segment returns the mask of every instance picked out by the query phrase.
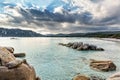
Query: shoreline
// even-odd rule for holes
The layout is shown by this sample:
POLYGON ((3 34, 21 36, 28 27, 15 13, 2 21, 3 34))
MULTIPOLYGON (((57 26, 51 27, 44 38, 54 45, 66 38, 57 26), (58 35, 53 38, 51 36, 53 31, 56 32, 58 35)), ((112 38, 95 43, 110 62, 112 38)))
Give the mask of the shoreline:
POLYGON ((97 38, 100 40, 109 41, 116 42, 120 42, 120 39, 112 38, 97 38))
MULTIPOLYGON (((97 38, 93 37, 95 38, 93 39, 91 37, 91 39, 89 40, 88 37, 80 37, 82 38, 78 38, 72 39, 73 40, 77 40, 75 39, 79 40, 83 38, 85 38, 85 39, 82 40, 85 40, 87 38, 89 41, 96 39, 97 40, 98 39, 98 43, 99 41, 99 39, 101 39, 102 43, 104 40, 106 44, 107 40, 111 42, 109 43, 115 43, 111 41, 115 41, 120 39, 109 38, 97 38)), ((91 73, 88 72, 84 74, 86 75, 95 74, 100 75, 101 79, 103 74, 104 75, 106 75, 102 78, 107 78, 113 74, 113 71, 111 75, 111 71, 110 73, 101 73, 91 70, 90 71, 92 71, 92 73, 90 72, 91 73)), ((37 69, 39 68, 36 68, 38 74, 36 75, 42 76, 43 79, 46 79, 46 75, 43 73, 38 73, 39 70, 39 72, 42 71, 37 69)), ((35 42, 35 44, 39 44, 37 41, 40 39, 42 38, 39 38, 38 40, 34 39, 33 38, 33 42, 35 42)), ((66 73, 64 74, 66 74, 72 70, 70 70, 68 69, 70 68, 66 69, 66 73), (68 70, 70 71, 67 71, 68 70)), ((32 44, 26 44, 29 46, 25 46, 27 49, 28 51, 29 49, 28 47, 32 44)), ((14 44, 12 45, 9 43, 11 46, 18 46, 18 44, 14 44)), ((25 40, 26 40, 25 43, 28 43, 27 37, 25 40)), ((82 71, 79 72, 82 73, 86 71, 87 70, 84 70, 82 71)), ((74 77, 73 74, 72 76, 68 76, 68 78, 73 77, 74 77)), ((30 48, 36 47, 36 45, 32 45, 34 46, 29 48, 32 49, 30 48)), ((63 61, 62 65, 61 64, 61 62, 59 65, 62 66, 64 63, 63 61)), ((76 71, 72 73, 76 75, 75 73, 79 71, 76 71)), ((71 37, 67 38, 65 38, 71 41, 71 38, 70 40, 69 38, 71 37)), ((78 62, 77 66, 81 66, 83 65, 79 65, 79 64, 78 62)), ((61 76, 66 79, 66 77, 62 75, 61 76)), ((48 74, 49 78, 51 78, 51 75, 49 75, 48 74)), ((20 39, 17 41, 19 42, 22 40, 20 39)), ((76 51, 76 55, 80 56, 79 55, 79 52, 78 55, 76 51)), ((72 59, 78 59, 74 57, 76 56, 72 56, 75 58, 72 59)), ((6 40, 8 42, 12 40, 6 40)), ((44 69, 44 68, 41 67, 41 69, 45 70, 44 69)), ((61 67, 57 67, 59 68, 57 69, 61 69, 61 67)), ((13 42, 16 42, 14 39, 13 42)), ((52 47, 53 51, 54 49, 53 48, 55 47, 52 47)), ((48 53, 46 56, 45 54, 45 58, 48 54, 49 57, 48 53)), ((63 40, 65 39, 63 39, 61 40, 64 42, 63 40)), ((40 40, 40 44, 42 44, 41 42, 40 40)), ((28 54, 28 56, 32 56, 30 55, 28 54)), ((77 67, 75 68, 79 68, 81 67, 77 67)), ((53 56, 51 59, 54 58, 53 56)), ((48 39, 47 43, 49 41, 48 39)), ((22 52, 24 50, 23 48, 22 52)), ((55 65, 56 67, 58 66, 56 65, 55 65)), ((49 68, 52 69, 52 68, 53 67, 49 68)), ((73 68, 72 68, 73 70, 75 69, 73 68)), ((88 69, 87 67, 88 71, 90 70, 88 69)), ((52 75, 53 77, 54 75, 55 74, 52 75)), ((58 78, 60 77, 58 76, 57 76, 58 78)), ((57 40, 59 39, 54 39, 57 40)), ((19 45, 22 46, 24 45, 19 45)), ((42 46, 43 47, 46 45, 42 46)), ((18 50, 20 49, 15 49, 18 50)), ((38 53, 40 52, 39 50, 38 53)), ((23 39, 22 41, 24 41, 23 39)), ((6 44, 5 42, 4 44, 6 44)), ((40 46, 39 48, 41 48, 40 46)), ((59 46, 58 48, 60 48, 59 46)), ((70 52, 69 54, 71 54, 70 52)), ((93 55, 92 53, 91 55, 93 55)), ((41 60, 43 60, 42 58, 41 60)), ((36 59, 35 61, 37 61, 36 59)), ((79 60, 75 60, 77 61, 79 60)), ((58 53, 59 55, 59 52, 58 53)), ((42 65, 42 62, 41 63, 42 65)))

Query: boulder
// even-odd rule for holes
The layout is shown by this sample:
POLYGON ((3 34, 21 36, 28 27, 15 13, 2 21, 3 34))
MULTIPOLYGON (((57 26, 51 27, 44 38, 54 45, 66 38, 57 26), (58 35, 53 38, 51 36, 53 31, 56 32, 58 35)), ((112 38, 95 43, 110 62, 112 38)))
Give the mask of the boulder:
POLYGON ((10 50, 13 48, 0 47, 0 80, 40 80, 40 78, 36 78, 36 76, 34 68, 29 65, 26 60, 22 60, 21 62, 21 60, 17 60, 13 54, 12 52, 14 51, 10 50))
POLYGON ((89 44, 84 44, 82 48, 82 50, 89 50, 89 44))
POLYGON ((17 53, 13 54, 15 57, 25 57, 27 55, 24 53, 17 53))
POLYGON ((78 47, 78 42, 74 42, 72 46, 70 46, 74 49, 77 49, 78 47))
POLYGON ((16 60, 12 61, 8 63, 5 64, 6 67, 8 67, 8 69, 11 69, 19 67, 23 62, 24 61, 19 60, 16 60))
POLYGON ((69 42, 66 46, 69 47, 73 46, 74 43, 69 42))
POLYGON ((104 49, 102 48, 98 48, 95 50, 100 51, 104 51, 104 49))
POLYGON ((83 46, 83 42, 78 42, 78 47, 83 46))
POLYGON ((83 50, 83 45, 82 45, 78 47, 77 50, 79 51, 83 50))
POLYGON ((21 64, 19 67, 11 69, 8 69, 8 68, 4 66, 0 66, 0 80, 39 80, 39 78, 36 78, 36 76, 35 71, 33 67, 29 67, 29 66, 25 64, 21 64))
POLYGON ((75 76, 72 80, 90 80, 90 78, 84 75, 79 74, 75 76))
POLYGON ((91 68, 95 70, 107 72, 108 71, 112 71, 116 70, 116 65, 111 61, 103 61, 91 60, 90 65, 91 68))
POLYGON ((36 80, 42 80, 38 77, 36 77, 36 80))
POLYGON ((16 59, 12 53, 11 55, 11 51, 10 53, 5 47, 0 47, 0 58, 2 62, 2 66, 3 65, 7 63, 15 60, 16 59))
POLYGON ((109 79, 106 80, 120 80, 120 72, 118 72, 114 74, 107 78, 109 79))
POLYGON ((89 45, 89 50, 96 50, 97 47, 94 45, 89 45))

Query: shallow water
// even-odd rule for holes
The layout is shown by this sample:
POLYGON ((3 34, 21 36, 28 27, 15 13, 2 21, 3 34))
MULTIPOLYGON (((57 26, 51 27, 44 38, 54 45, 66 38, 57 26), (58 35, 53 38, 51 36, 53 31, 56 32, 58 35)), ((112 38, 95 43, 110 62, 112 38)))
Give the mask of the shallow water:
POLYGON ((36 71, 38 76, 40 76, 42 80, 70 80, 74 77, 73 76, 79 73, 87 75, 97 75, 105 78, 114 73, 118 71, 120 71, 120 42, 116 42, 108 41, 92 38, 44 38, 40 37, 42 38, 19 38, 15 39, 5 38, 0 38, 0 45, 3 46, 11 46, 15 48, 15 52, 24 52, 26 53, 26 57, 25 57, 30 64, 33 65, 36 71), (89 59, 106 60, 112 60, 117 66, 117 71, 109 72, 98 72, 90 69, 88 63, 89 59), (105 51, 78 51, 62 46, 61 46, 57 44, 61 42, 63 43, 74 42, 77 41, 92 44, 105 49, 105 51))

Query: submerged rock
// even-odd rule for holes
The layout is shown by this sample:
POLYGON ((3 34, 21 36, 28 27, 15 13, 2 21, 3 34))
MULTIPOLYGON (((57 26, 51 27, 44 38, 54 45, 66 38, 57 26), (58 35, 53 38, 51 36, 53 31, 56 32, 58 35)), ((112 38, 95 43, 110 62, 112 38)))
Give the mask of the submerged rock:
POLYGON ((90 67, 94 70, 102 71, 107 72, 108 71, 112 71, 116 70, 116 65, 111 61, 102 61, 92 60, 90 63, 90 67))
POLYGON ((120 72, 118 72, 110 76, 107 80, 120 80, 120 72))
POLYGON ((88 76, 79 74, 75 76, 72 80, 90 80, 90 78, 88 76))
POLYGON ((102 78, 99 76, 92 76, 94 75, 90 76, 90 80, 107 80, 103 78, 102 78))

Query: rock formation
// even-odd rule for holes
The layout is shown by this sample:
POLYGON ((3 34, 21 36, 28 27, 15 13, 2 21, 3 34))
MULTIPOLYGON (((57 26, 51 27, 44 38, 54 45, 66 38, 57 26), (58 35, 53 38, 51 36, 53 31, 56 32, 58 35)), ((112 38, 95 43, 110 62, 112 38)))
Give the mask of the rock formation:
POLYGON ((74 76, 72 80, 107 80, 102 78, 103 77, 93 75, 89 75, 89 76, 81 74, 76 74, 78 75, 74 76))
POLYGON ((116 65, 111 61, 103 61, 91 60, 90 65, 90 67, 94 70, 107 72, 108 71, 112 71, 116 70, 116 65))
POLYGON ((25 57, 27 55, 24 53, 14 53, 13 55, 16 57, 25 57))
POLYGON ((84 75, 79 74, 75 76, 72 80, 90 80, 90 78, 84 75))
POLYGON ((40 80, 40 78, 36 77, 36 74, 34 68, 28 64, 26 60, 17 60, 14 55, 14 48, 10 47, 0 47, 0 80, 40 80))
POLYGON ((91 50, 96 51, 104 51, 104 49, 102 48, 98 48, 97 46, 88 44, 84 44, 83 42, 70 42, 66 44, 62 43, 60 43, 58 44, 64 46, 68 47, 81 51, 91 50))

